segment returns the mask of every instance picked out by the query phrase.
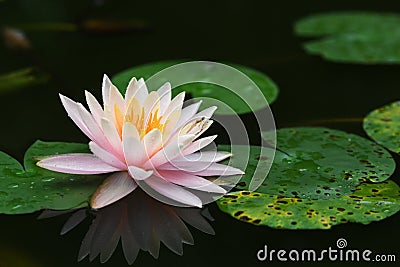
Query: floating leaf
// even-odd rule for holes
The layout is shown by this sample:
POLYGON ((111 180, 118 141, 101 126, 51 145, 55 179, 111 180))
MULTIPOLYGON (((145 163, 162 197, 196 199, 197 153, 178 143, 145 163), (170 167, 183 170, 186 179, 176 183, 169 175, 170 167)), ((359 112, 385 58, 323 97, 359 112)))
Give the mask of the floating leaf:
POLYGON ((3 92, 16 90, 46 82, 49 78, 48 75, 36 69, 32 68, 21 69, 16 71, 0 75, 0 92, 3 92))
POLYGON ((217 202, 220 209, 239 220, 257 225, 266 225, 274 228, 293 229, 328 229, 335 225, 350 222, 368 224, 374 221, 379 221, 396 213, 400 210, 400 188, 395 182, 388 180, 378 184, 368 183, 363 183, 358 186, 355 192, 347 196, 329 200, 303 200, 299 198, 283 198, 273 195, 254 192, 243 191, 232 193, 221 198, 217 202))
POLYGON ((400 154, 400 101, 398 101, 382 107, 375 110, 370 113, 365 117, 363 125, 364 129, 369 136, 378 143, 382 145, 392 151, 400 154))
MULTIPOLYGON (((205 108, 214 105, 218 106, 216 113, 221 114, 230 114, 234 111, 239 114, 247 113, 253 111, 264 108, 275 100, 278 94, 278 88, 270 78, 264 74, 251 68, 229 63, 227 64, 242 72, 250 78, 257 86, 257 87, 246 84, 240 90, 240 96, 221 86, 213 84, 201 82, 186 84, 176 87, 173 91, 174 96, 183 91, 190 93, 193 97, 203 99, 202 107, 205 108), (262 96, 264 96, 268 102, 265 101, 262 96), (228 105, 233 111, 225 106, 228 105), (221 105, 218 101, 225 103, 221 105), (258 91, 258 87, 261 92, 258 91)), ((161 61, 147 64, 135 67, 124 71, 114 76, 112 80, 121 91, 124 92, 129 81, 132 77, 142 77, 146 80, 158 72, 176 64, 182 63, 184 61, 161 61)), ((211 76, 218 80, 220 84, 227 83, 233 83, 235 78, 228 72, 215 72, 215 68, 211 67, 203 62, 199 67, 201 72, 201 76, 204 81, 208 81, 211 76)), ((186 79, 193 76, 189 69, 183 75, 181 70, 174 73, 169 72, 168 78, 162 77, 158 77, 162 80, 160 85, 165 82, 169 81, 174 85, 173 80, 180 81, 184 75, 186 79)), ((238 78, 238 83, 244 81, 238 78)), ((195 77, 191 82, 199 79, 195 77)), ((150 90, 158 89, 150 87, 150 90)))
POLYGON ((326 38, 305 43, 304 48, 311 54, 321 55, 328 60, 369 64, 384 63, 400 63, 400 52, 398 48, 400 44, 400 16, 395 14, 386 14, 363 12, 341 12, 339 13, 319 14, 301 20, 296 23, 295 28, 296 33, 300 36, 312 37, 327 36, 326 38))
MULTIPOLYGON (((277 130, 277 149, 271 168, 268 172, 271 162, 271 153, 267 149, 260 155, 260 147, 250 146, 250 156, 245 173, 237 185, 239 190, 248 190, 251 179, 254 179, 254 171, 260 162, 258 175, 263 175, 265 180, 256 191, 264 193, 288 197, 298 197, 306 199, 328 199, 340 197, 351 193, 357 185, 364 181, 380 182, 385 180, 393 174, 395 167, 395 163, 390 153, 375 143, 359 136, 332 129, 322 128, 304 127, 306 128, 286 128, 277 130), (264 177, 268 173, 267 179, 264 177)), ((240 152, 236 152, 232 159, 232 166, 239 167, 244 159, 240 152)), ((218 146, 223 150, 230 151, 230 146, 218 146)), ((249 149, 244 146, 237 146, 237 151, 249 149)), ((269 133, 263 133, 264 137, 269 133)))
POLYGON ((89 198, 94 192, 105 176, 95 175, 74 175, 54 172, 46 170, 36 166, 37 158, 50 155, 65 153, 75 153, 88 152, 88 146, 84 144, 70 143, 48 142, 37 141, 27 150, 24 159, 25 170, 17 160, 0 151, 0 213, 13 214, 17 214, 28 213, 43 209, 50 209, 61 210, 75 208, 86 204, 89 198))

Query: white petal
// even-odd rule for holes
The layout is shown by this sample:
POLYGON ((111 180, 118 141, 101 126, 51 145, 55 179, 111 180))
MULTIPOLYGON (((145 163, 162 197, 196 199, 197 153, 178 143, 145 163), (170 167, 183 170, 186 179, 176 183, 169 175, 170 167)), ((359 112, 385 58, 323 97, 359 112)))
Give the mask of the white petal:
POLYGON ((146 153, 143 146, 140 141, 136 138, 133 137, 123 138, 123 150, 125 158, 126 164, 129 166, 140 166, 144 161, 148 160, 146 153))
POLYGON ((153 169, 160 165, 172 160, 178 157, 183 155, 182 152, 183 147, 184 147, 191 142, 192 142, 195 137, 196 136, 190 135, 184 135, 186 136, 175 137, 177 138, 173 141, 172 141, 165 147, 155 154, 149 161, 144 164, 144 168, 149 169, 153 169))
POLYGON ((89 92, 87 91, 85 91, 86 101, 88 105, 90 111, 97 124, 100 126, 101 124, 101 119, 104 115, 104 112, 101 106, 94 96, 89 92))
POLYGON ((114 167, 106 163, 94 155, 93 154, 76 153, 72 154, 64 154, 47 157, 36 163, 39 167, 58 172, 74 174, 98 174, 119 171, 120 169, 114 167))
POLYGON ((169 105, 171 101, 171 84, 168 82, 167 82, 157 90, 157 92, 160 98, 160 114, 163 115, 169 105))
POLYGON ((91 204, 90 202, 91 207, 95 209, 99 209, 115 202, 124 197, 136 189, 137 185, 135 181, 131 178, 127 172, 118 172, 106 178, 94 194, 91 199, 91 204))
POLYGON ((151 176, 153 173, 153 171, 147 171, 141 168, 134 166, 129 166, 128 168, 130 176, 134 179, 137 180, 144 180, 151 176))
POLYGON ((144 136, 142 142, 145 149, 146 157, 151 158, 154 154, 154 153, 158 152, 162 147, 163 142, 162 135, 159 129, 153 129, 148 133, 144 136))
POLYGON ((131 123, 127 122, 125 122, 123 126, 122 137, 122 139, 131 138, 135 138, 139 140, 140 140, 140 137, 136 127, 131 123))
POLYGON ((181 115, 181 110, 178 109, 171 113, 166 120, 165 123, 163 131, 163 135, 165 139, 164 141, 166 142, 168 137, 170 137, 171 133, 176 127, 178 121, 181 115))
POLYGON ((218 135, 215 135, 211 136, 205 137, 195 141, 189 145, 184 149, 183 154, 186 155, 191 154, 207 146, 212 143, 217 136, 218 135))
POLYGON ((125 101, 123 97, 117 88, 112 83, 110 86, 109 107, 113 110, 115 109, 115 105, 118 106, 118 107, 122 113, 125 113, 125 101))
POLYGON ((148 94, 148 90, 146 85, 143 79, 142 78, 137 81, 136 78, 132 78, 128 85, 127 91, 125 97, 126 101, 128 101, 133 97, 137 99, 140 104, 143 104, 148 94))
POLYGON ((125 95, 125 101, 128 102, 134 95, 137 89, 137 79, 134 77, 129 81, 125 95))
POLYGON ((217 107, 216 106, 212 106, 198 113, 194 116, 195 119, 200 118, 204 118, 208 119, 212 117, 213 113, 216 111, 217 107))
POLYGON ((174 161, 182 161, 182 162, 186 161, 195 163, 198 162, 218 162, 223 160, 231 156, 232 156, 232 154, 228 152, 224 151, 201 151, 199 152, 190 154, 180 158, 175 159, 174 161))
POLYGON ((110 165, 119 169, 123 170, 127 169, 127 168, 126 164, 110 152, 101 148, 100 146, 93 142, 89 142, 89 146, 92 153, 105 162, 110 165))
POLYGON ((160 108, 159 97, 157 93, 158 92, 152 91, 147 97, 144 102, 143 104, 144 112, 144 119, 145 125, 146 125, 151 113, 154 115, 155 111, 160 108))
POLYGON ((109 106, 109 102, 110 90, 111 84, 112 84, 110 80, 106 74, 105 73, 103 77, 102 90, 102 94, 103 102, 104 106, 109 106))
POLYGON ((182 109, 183 103, 185 96, 185 92, 181 92, 172 100, 166 109, 163 115, 163 119, 162 122, 164 122, 174 111, 179 109, 180 110, 182 109))
POLYGON ((186 107, 183 109, 182 110, 181 116, 176 126, 179 128, 186 124, 190 121, 194 121, 193 116, 195 115, 199 108, 202 102, 203 101, 199 101, 186 107))

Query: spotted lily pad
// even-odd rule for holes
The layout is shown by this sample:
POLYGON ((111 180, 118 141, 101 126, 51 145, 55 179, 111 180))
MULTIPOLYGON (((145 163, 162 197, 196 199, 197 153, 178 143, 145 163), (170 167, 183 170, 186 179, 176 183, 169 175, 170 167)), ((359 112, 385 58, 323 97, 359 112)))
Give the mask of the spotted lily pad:
MULTIPOLYGON (((253 69, 239 65, 228 63, 228 65, 233 67, 248 76, 257 86, 252 85, 249 80, 241 77, 230 71, 220 71, 219 67, 216 69, 214 65, 201 62, 194 68, 182 68, 179 70, 162 74, 155 83, 154 87, 150 86, 149 90, 154 90, 164 83, 168 81, 174 86, 184 81, 189 81, 191 84, 183 84, 173 89, 173 96, 183 91, 190 93, 192 97, 198 98, 203 100, 202 108, 205 108, 214 105, 218 106, 216 113, 219 114, 246 113, 264 108, 275 100, 278 94, 278 88, 275 84, 269 77, 262 73, 253 69), (216 82, 221 85, 212 84, 216 82), (195 82, 200 80, 205 82, 195 82), (229 90, 223 87, 226 86, 229 90), (233 89, 236 93, 232 92, 233 89)), ((112 80, 123 93, 129 81, 132 77, 143 78, 147 80, 154 75, 163 70, 176 64, 182 63, 183 61, 160 61, 139 66, 126 70, 115 75, 112 80)))
MULTIPOLYGON (((245 173, 237 185, 239 190, 249 190, 249 185, 257 165, 259 169, 258 176, 263 174, 265 180, 256 191, 258 192, 287 197, 299 197, 305 199, 330 199, 349 194, 363 181, 380 182, 385 180, 393 174, 395 167, 395 163, 390 153, 375 143, 359 136, 341 131, 324 128, 305 127, 303 128, 286 128, 277 130, 277 149, 271 168, 268 172, 271 162, 271 154, 266 149, 261 155, 259 147, 250 146, 250 156, 245 173)), ((232 166, 238 167, 243 160, 240 152, 235 154, 232 158, 232 166)), ((229 151, 229 147, 220 145, 220 149, 229 151)), ((246 150, 247 146, 239 147, 235 151, 246 150)), ((263 133, 263 137, 267 138, 268 133, 263 133)))
POLYGON ((349 195, 329 200, 306 200, 298 198, 290 198, 256 192, 243 191, 232 193, 221 198, 217 202, 220 209, 239 220, 257 225, 266 225, 274 228, 293 229, 328 229, 335 225, 350 222, 368 224, 374 221, 379 221, 395 214, 400 210, 400 188, 395 182, 388 180, 378 184, 370 183, 363 183, 357 186, 356 191, 349 195))
POLYGON ((25 169, 17 160, 0 151, 0 213, 11 214, 17 214, 28 213, 43 209, 47 209, 64 210, 78 207, 82 205, 86 205, 89 198, 94 192, 104 177, 99 175, 73 175, 54 172, 46 170, 36 166, 37 157, 40 157, 62 153, 73 153, 88 152, 88 146, 84 144, 70 143, 48 142, 36 141, 27 151, 24 158, 25 169))
POLYGON ((400 53, 398 49, 400 42, 400 16, 396 14, 387 14, 367 12, 341 12, 337 13, 319 14, 302 19, 295 24, 295 31, 299 36, 312 37, 326 37, 321 39, 306 42, 304 46, 307 52, 311 54, 321 55, 328 60, 369 64, 386 63, 400 63, 400 53))
POLYGON ((400 101, 398 101, 382 107, 375 110, 368 114, 364 119, 363 126, 367 134, 374 140, 378 143, 392 151, 396 153, 400 153, 400 101))

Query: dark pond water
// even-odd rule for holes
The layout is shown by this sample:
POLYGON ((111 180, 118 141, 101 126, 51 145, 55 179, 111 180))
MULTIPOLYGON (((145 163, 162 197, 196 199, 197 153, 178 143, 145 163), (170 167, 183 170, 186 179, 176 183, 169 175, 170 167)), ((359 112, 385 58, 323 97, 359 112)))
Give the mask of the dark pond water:
MULTIPOLYGON (((61 92, 83 102, 83 89, 89 89, 99 97, 102 73, 112 75, 128 67, 158 60, 177 59, 228 61, 250 66, 267 73, 281 88, 280 96, 272 107, 278 127, 305 125, 326 126, 364 135, 359 119, 373 109, 399 98, 400 66, 366 66, 330 63, 308 55, 301 49, 301 40, 292 34, 293 22, 306 15, 324 11, 345 10, 366 10, 400 12, 400 3, 385 1, 292 1, 245 1, 241 0, 160 2, 148 1, 65 1, 0 0, 0 26, 14 26, 24 28, 33 48, 31 51, 20 52, 12 51, 0 43, 0 73, 36 65, 50 74, 52 78, 48 83, 13 92, 0 92, 0 119, 2 123, 0 134, 0 149, 21 160, 27 147, 36 140, 87 142, 84 137, 69 120, 59 102, 57 94, 61 92), (106 32, 104 28, 89 29, 85 22, 91 19, 135 20, 134 30, 106 32), (32 30, 25 24, 55 22, 68 23, 69 30, 32 30), (79 26, 71 30, 71 24, 79 26)), ((329 231, 291 231, 257 227, 234 220, 221 213, 214 204, 209 207, 216 220, 212 223, 217 233, 213 237, 192 229, 196 245, 184 247, 184 256, 177 256, 163 246, 159 260, 154 260, 148 253, 141 253, 134 266, 258 266, 279 264, 256 261, 256 253, 265 244, 272 248, 310 248, 321 249, 334 246, 337 239, 343 236, 353 248, 368 248, 376 253, 396 254, 400 261, 399 240, 400 214, 367 226, 351 224, 337 226, 329 231)), ((62 238, 57 234, 67 217, 36 221, 37 214, 0 217, 0 266, 100 266, 97 259, 91 264, 87 259, 78 264, 76 259, 81 241, 87 229, 88 222, 62 238)), ((127 265, 119 248, 106 266, 123 266, 127 265)), ((246 122, 250 129, 255 129, 251 116, 246 116, 246 122)), ((256 131, 250 135, 254 144, 258 143, 256 131)), ((396 175, 393 180, 400 182, 396 175)))

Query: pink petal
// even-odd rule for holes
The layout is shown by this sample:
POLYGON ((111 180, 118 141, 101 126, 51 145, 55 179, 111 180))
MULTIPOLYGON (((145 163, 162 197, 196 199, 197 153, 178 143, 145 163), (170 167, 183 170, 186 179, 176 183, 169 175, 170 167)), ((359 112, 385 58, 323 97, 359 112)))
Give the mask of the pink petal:
POLYGON ((129 166, 128 168, 130 176, 134 179, 137 180, 144 180, 151 176, 153 173, 153 171, 147 171, 138 167, 134 166, 129 166))
POLYGON ((104 134, 106 138, 111 145, 115 153, 121 160, 123 159, 122 148, 122 143, 118 132, 113 123, 108 120, 109 119, 102 118, 101 123, 104 134))
POLYGON ((128 166, 138 166, 144 162, 146 160, 148 160, 146 153, 143 146, 139 140, 133 137, 128 137, 123 139, 123 151, 125 158, 125 160, 128 166))
POLYGON ((106 178, 93 195, 90 203, 91 207, 95 209, 99 209, 115 202, 124 197, 136 189, 137 185, 135 181, 131 178, 127 172, 118 172, 106 178))
POLYGON ((104 135, 103 131, 102 130, 96 122, 91 114, 80 104, 78 104, 78 110, 84 124, 85 124, 87 128, 90 132, 93 137, 93 139, 92 140, 98 144, 100 144, 103 148, 107 150, 111 150, 112 148, 110 144, 104 135))
POLYGON ((186 155, 191 154, 207 146, 213 142, 213 141, 217 136, 218 135, 215 135, 211 136, 205 137, 195 141, 189 145, 184 149, 183 154, 186 155))
POLYGON ((101 118, 104 114, 104 112, 101 106, 94 96, 89 92, 87 91, 85 91, 86 101, 88 105, 90 111, 93 116, 93 117, 98 125, 101 126, 101 118))
POLYGON ((79 112, 79 108, 78 104, 67 97, 64 96, 60 94, 61 95, 59 95, 63 105, 69 116, 78 127, 86 136, 92 140, 94 140, 95 139, 92 134, 89 130, 86 125, 83 121, 79 112))
POLYGON ((157 169, 162 170, 178 170, 191 173, 192 174, 200 176, 221 176, 236 175, 240 175, 244 174, 244 172, 236 168, 222 164, 217 163, 213 163, 199 162, 197 165, 192 162, 180 162, 172 161, 174 162, 169 162, 157 167, 157 169))
POLYGON ((183 135, 185 136, 181 136, 177 137, 174 141, 172 141, 165 147, 156 153, 149 161, 144 164, 144 168, 149 169, 153 169, 160 165, 172 160, 178 157, 183 155, 182 152, 183 147, 185 147, 188 143, 192 142, 195 136, 193 135, 183 135))
POLYGON ((92 154, 77 153, 73 154, 64 154, 52 156, 45 158, 36 163, 38 166, 46 169, 58 172, 74 174, 95 174, 108 173, 113 172, 121 170, 112 166, 111 166, 92 154))
POLYGON ((124 170, 127 168, 126 164, 123 162, 110 152, 103 149, 100 146, 93 142, 89 142, 89 146, 92 153, 99 158, 108 164, 114 167, 119 169, 124 170))
MULTIPOLYGON (((202 207, 202 202, 198 197, 181 187, 173 184, 163 179, 153 175, 145 180, 143 181, 138 181, 139 186, 143 186, 140 184, 144 183, 152 188, 161 195, 178 202, 184 204, 197 207, 202 207)), ((156 197, 160 201, 168 203, 168 199, 165 200, 157 196, 150 195, 153 197, 156 197)), ((150 191, 145 191, 148 193, 150 191)))
POLYGON ((175 184, 202 191, 217 193, 225 194, 226 190, 219 186, 208 180, 195 175, 179 171, 159 171, 159 175, 166 180, 175 184))

